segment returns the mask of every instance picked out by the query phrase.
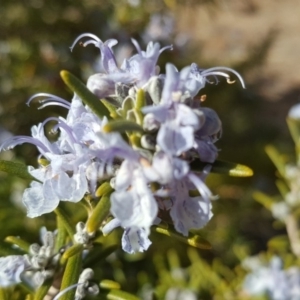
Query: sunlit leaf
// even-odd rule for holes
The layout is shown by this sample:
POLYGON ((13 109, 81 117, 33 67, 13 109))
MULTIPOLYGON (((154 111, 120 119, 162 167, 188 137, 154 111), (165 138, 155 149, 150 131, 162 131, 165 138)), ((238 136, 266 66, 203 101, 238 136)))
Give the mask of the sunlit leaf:
POLYGON ((10 161, 0 160, 0 171, 2 171, 8 173, 8 174, 17 176, 21 178, 30 180, 34 180, 39 181, 32 176, 31 176, 27 169, 28 167, 24 164, 16 162, 10 161))
POLYGON ((97 96, 92 93, 86 86, 86 85, 79 80, 79 79, 69 72, 64 70, 60 72, 61 77, 66 85, 79 96, 86 105, 88 105, 91 110, 98 116, 102 119, 105 116, 109 118, 110 114, 110 113, 106 106, 99 100, 97 96))
POLYGON ((83 251, 83 245, 81 244, 75 244, 73 245, 65 251, 62 257, 64 259, 68 259, 73 256, 77 254, 78 253, 83 251))
POLYGON ((258 202, 268 209, 271 209, 272 205, 277 202, 276 201, 275 199, 269 196, 268 195, 258 191, 253 193, 253 198, 258 202))
POLYGON ((268 247, 271 249, 279 251, 285 251, 289 249, 290 245, 290 243, 288 237, 285 235, 280 235, 275 237, 274 237, 269 240, 268 243, 268 247))
POLYGON ((198 235, 193 235, 195 234, 190 233, 188 237, 186 237, 182 235, 174 230, 169 228, 164 228, 160 226, 153 226, 154 230, 159 233, 167 236, 175 238, 180 241, 185 243, 196 248, 203 249, 210 249, 212 248, 210 243, 206 240, 198 235))
POLYGON ((213 173, 218 173, 236 177, 248 177, 253 176, 253 170, 247 166, 240 164, 225 161, 217 160, 213 163, 209 163, 203 162, 198 159, 193 160, 190 165, 193 171, 203 171, 204 167, 211 166, 211 170, 209 170, 213 173))
MULTIPOLYGON (((67 262, 66 268, 64 272, 64 273, 60 290, 61 292, 78 282, 81 270, 82 260, 82 252, 78 252, 77 254, 69 258, 67 262)), ((74 296, 76 291, 76 288, 68 291, 62 295, 61 295, 59 299, 62 300, 74 300, 74 296)))
POLYGON ((54 280, 51 279, 47 280, 39 287, 35 293, 34 298, 34 300, 41 300, 45 299, 45 297, 47 294, 49 290, 52 285, 53 281, 54 280))
POLYGON ((99 284, 100 288, 112 290, 115 289, 120 289, 121 287, 119 283, 111 280, 105 279, 103 281, 102 279, 100 283, 99 284))
POLYGON ((5 238, 5 242, 7 242, 13 245, 19 246, 18 247, 26 252, 30 251, 29 250, 30 244, 27 242, 23 240, 18 237, 12 236, 8 236, 5 238))
POLYGON ((109 213, 110 207, 110 196, 109 194, 105 194, 99 201, 88 220, 86 224, 86 228, 89 233, 92 233, 96 231, 105 219, 109 213))
POLYGON ((134 122, 125 120, 115 120, 108 122, 102 129, 105 133, 114 132, 119 132, 121 133, 131 131, 135 132, 135 131, 139 132, 143 132, 143 128, 141 126, 134 122))
POLYGON ((272 161, 273 163, 276 167, 282 177, 285 177, 285 164, 286 164, 285 160, 284 160, 282 155, 276 150, 276 148, 270 145, 266 147, 265 150, 269 157, 272 161))
POLYGON ((139 298, 134 295, 124 291, 114 289, 106 293, 102 293, 100 294, 107 298, 103 298, 103 299, 114 300, 140 300, 140 298, 139 298))
POLYGON ((75 230, 67 214, 62 207, 57 207, 54 211, 59 219, 60 219, 60 221, 67 231, 71 239, 73 240, 73 237, 75 233, 75 230))

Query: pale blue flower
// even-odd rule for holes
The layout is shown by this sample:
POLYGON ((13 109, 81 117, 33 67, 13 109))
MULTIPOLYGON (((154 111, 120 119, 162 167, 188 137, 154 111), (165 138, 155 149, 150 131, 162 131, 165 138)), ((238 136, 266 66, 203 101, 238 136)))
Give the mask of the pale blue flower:
MULTIPOLYGON (((139 252, 143 252, 147 250, 151 244, 151 242, 148 237, 149 233, 143 228, 135 227, 131 227, 129 228, 125 228, 122 237, 122 249, 128 253, 132 254, 133 253, 139 252)), ((118 227, 121 227, 121 221, 119 221, 116 217, 109 222, 102 228, 102 232, 106 235, 110 233, 113 230, 118 227)))
POLYGON ((147 181, 140 166, 136 164, 135 166, 132 161, 125 160, 122 164, 120 169, 117 174, 115 182, 115 191, 111 196, 111 212, 120 222, 121 226, 124 228, 136 227, 145 229, 146 233, 149 233, 149 229, 157 215, 158 209, 156 201, 150 189, 147 184, 147 181))
POLYGON ((24 271, 31 266, 26 256, 18 255, 9 255, 11 256, 1 257, 0 260, 0 287, 8 287, 12 285, 14 285, 21 282, 21 276, 24 271))
POLYGON ((288 118, 295 119, 295 120, 299 120, 300 118, 300 104, 297 104, 293 105, 290 109, 288 113, 288 118))
MULTIPOLYGON (((100 182, 109 182, 114 190, 110 196, 111 207, 110 212, 114 219, 104 226, 102 230, 105 234, 118 227, 123 227, 122 248, 129 253, 147 250, 151 243, 148 237, 151 226, 161 221, 158 217, 163 210, 170 214, 176 230, 186 236, 190 229, 199 229, 206 225, 212 216, 211 207, 212 194, 204 182, 209 171, 207 167, 201 172, 194 173, 190 168, 190 163, 196 159, 213 164, 219 151, 214 144, 222 134, 222 124, 216 112, 212 109, 201 107, 200 103, 193 99, 207 83, 218 83, 218 76, 225 77, 230 84, 229 72, 234 73, 244 86, 242 78, 232 69, 219 67, 203 70, 194 64, 179 71, 171 64, 166 64, 166 75, 158 74, 157 61, 160 54, 171 46, 160 48, 160 44, 150 42, 144 52, 137 41, 132 39, 137 53, 125 60, 119 68, 112 48, 118 43, 113 38, 104 42, 90 32, 79 36, 71 46, 71 50, 78 41, 85 38, 84 47, 91 44, 100 49, 103 73, 91 75, 87 82, 87 88, 99 98, 105 98, 116 107, 116 114, 131 121, 138 119, 145 132, 141 134, 139 145, 128 143, 119 132, 106 133, 103 128, 109 121, 107 117, 100 118, 75 94, 71 103, 59 97, 44 93, 36 94, 28 100, 29 105, 33 99, 40 98, 40 109, 52 105, 63 107, 68 112, 66 117, 51 117, 36 126, 32 126, 31 137, 21 136, 14 137, 3 143, 0 150, 26 143, 34 144, 40 152, 39 168, 29 167, 28 171, 36 180, 24 191, 23 200, 30 218, 54 211, 61 201, 79 202, 87 195, 94 196, 100 182), (144 116, 140 115, 139 109, 127 109, 135 106, 135 100, 138 89, 144 89, 147 106, 140 108, 144 116), (50 141, 44 131, 47 122, 56 122, 50 133, 58 133, 56 141, 50 141), (199 193, 199 197, 189 197, 190 191, 196 189, 199 193)), ((83 226, 74 238, 86 244, 90 241, 83 226)), ((41 274, 42 279, 50 274, 41 274)), ((126 132, 129 136, 131 142, 130 132, 126 132)))
POLYGON ((180 155, 184 152, 190 150, 194 145, 194 132, 199 130, 204 120, 201 114, 197 114, 193 109, 182 103, 182 98, 185 92, 184 85, 190 69, 185 69, 180 72, 171 64, 167 64, 166 69, 166 77, 162 94, 162 98, 160 104, 156 106, 143 107, 142 111, 147 114, 151 113, 154 117, 161 125, 157 135, 157 144, 163 151, 171 155, 180 155))
POLYGON ((243 88, 245 88, 245 85, 243 79, 239 73, 232 69, 231 68, 219 66, 220 67, 215 67, 207 69, 200 69, 196 63, 192 63, 190 68, 189 79, 186 83, 186 88, 188 89, 191 96, 192 97, 196 96, 199 91, 203 88, 204 88, 206 83, 211 83, 208 78, 213 77, 215 81, 215 83, 219 83, 217 76, 225 77, 228 83, 232 83, 235 81, 230 81, 230 76, 226 73, 233 73, 239 80, 243 88))
POLYGON ((146 51, 142 51, 137 41, 132 38, 132 42, 139 53, 134 55, 128 59, 125 59, 121 67, 126 73, 131 75, 134 80, 137 87, 141 87, 148 82, 148 81, 152 76, 156 75, 156 64, 159 56, 164 50, 168 49, 172 49, 172 46, 167 46, 163 48, 160 48, 160 44, 151 42, 148 43, 146 51))
POLYGON ((39 287, 47 279, 52 278, 60 258, 60 253, 56 254, 54 251, 55 237, 54 233, 42 229, 42 246, 35 244, 31 244, 29 248, 29 254, 23 255, 12 255, 0 258, 0 287, 7 287, 21 282, 25 282, 35 288, 39 287))
POLYGON ((132 42, 137 49, 138 53, 129 58, 124 60, 120 68, 117 65, 115 57, 111 47, 117 44, 117 41, 113 39, 103 42, 96 36, 90 33, 84 33, 77 37, 71 47, 71 51, 76 43, 83 38, 92 38, 83 43, 84 47, 90 44, 92 44, 99 48, 101 53, 101 61, 105 74, 97 74, 92 76, 88 81, 88 88, 99 97, 105 97, 112 94, 114 90, 113 83, 120 83, 136 85, 138 87, 143 86, 150 78, 156 74, 156 64, 159 56, 164 50, 172 48, 170 45, 161 49, 159 43, 150 42, 147 47, 146 51, 142 51, 136 40, 132 39, 132 42))
POLYGON ((188 182, 188 177, 184 180, 180 180, 174 181, 171 187, 170 198, 172 205, 170 211, 170 215, 174 223, 175 229, 186 237, 190 229, 199 229, 205 226, 212 217, 210 198, 211 196, 210 191, 206 187, 204 183, 194 175, 190 175, 190 179, 198 181, 197 188, 200 189, 201 196, 193 197, 189 197, 189 190, 191 190, 191 183, 188 182), (199 184, 201 185, 199 188, 199 184))
POLYGON ((143 228, 139 228, 132 227, 125 229, 125 230, 122 237, 122 249, 128 253, 132 254, 138 252, 143 252, 147 250, 151 244, 151 241, 149 240, 147 231, 143 228))
POLYGON ((288 269, 284 270, 282 265, 282 261, 278 256, 274 256, 271 260, 269 265, 265 264, 262 264, 254 269, 253 271, 246 276, 243 286, 245 291, 250 295, 257 296, 268 295, 271 300, 296 300, 300 298, 300 290, 299 286, 300 282, 300 269, 297 267, 292 267, 288 269))
POLYGON ((104 42, 101 41, 96 35, 89 33, 85 33, 80 35, 75 39, 75 40, 70 48, 71 50, 72 51, 77 42, 83 38, 87 37, 92 38, 81 44, 85 47, 90 44, 92 44, 96 47, 100 49, 101 53, 101 57, 102 65, 107 74, 112 73, 118 71, 118 69, 114 54, 112 50, 112 47, 116 45, 118 41, 114 39, 110 39, 104 42))

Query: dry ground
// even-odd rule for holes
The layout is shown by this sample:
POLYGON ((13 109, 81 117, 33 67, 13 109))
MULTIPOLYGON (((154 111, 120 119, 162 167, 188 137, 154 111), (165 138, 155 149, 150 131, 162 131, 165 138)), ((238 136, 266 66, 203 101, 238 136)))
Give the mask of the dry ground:
MULTIPOLYGON (((252 76, 258 76, 264 83, 262 93, 271 101, 281 100, 290 90, 300 88, 300 59, 299 55, 300 51, 300 0, 217 0, 217 8, 212 6, 208 9, 201 7, 196 8, 191 6, 186 8, 180 12, 179 30, 187 32, 198 43, 202 50, 202 57, 217 64, 228 65, 235 65, 244 59, 251 48, 254 48, 266 38, 270 32, 276 32, 275 40, 267 56, 264 66, 259 70, 259 74, 255 73, 252 76)), ((300 93, 295 96, 294 102, 300 99, 300 93)), ((246 80, 252 80, 255 78, 246 78, 246 80)))

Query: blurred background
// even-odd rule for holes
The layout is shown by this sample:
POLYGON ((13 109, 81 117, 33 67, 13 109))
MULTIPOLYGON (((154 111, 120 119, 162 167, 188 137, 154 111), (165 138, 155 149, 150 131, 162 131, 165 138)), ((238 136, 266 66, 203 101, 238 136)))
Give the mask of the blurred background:
MULTIPOLYGON (((152 235, 153 244, 148 252, 142 255, 126 256, 120 250, 109 264, 106 276, 121 281, 123 288, 141 295, 146 299, 147 289, 151 292, 159 283, 157 295, 163 300, 173 285, 187 287, 186 273, 172 276, 165 280, 159 270, 172 269, 190 270, 201 258, 202 268, 207 271, 219 261, 226 270, 221 277, 226 279, 229 273, 239 262, 239 253, 255 254, 267 248, 267 242, 271 237, 285 232, 284 228, 273 221, 271 214, 253 199, 252 194, 258 190, 271 194, 277 194, 275 183, 276 176, 274 167, 264 151, 265 145, 272 144, 285 153, 293 153, 293 144, 287 128, 285 119, 289 108, 300 100, 300 74, 298 67, 300 44, 299 34, 300 24, 300 2, 296 0, 282 1, 260 0, 167 0, 163 1, 129 0, 65 0, 18 0, 14 1, 0 0, 0 141, 12 135, 29 135, 31 126, 51 115, 66 115, 63 109, 50 107, 37 111, 38 103, 33 103, 29 108, 25 103, 31 95, 40 92, 52 93, 66 99, 71 99, 71 95, 59 77, 59 71, 63 69, 69 70, 84 81, 99 69, 99 50, 91 46, 84 48, 77 45, 71 54, 69 47, 80 33, 91 32, 102 39, 115 38, 120 42, 114 49, 119 62, 135 52, 130 37, 137 39, 144 49, 149 40, 159 41, 162 46, 174 44, 174 51, 164 51, 158 62, 163 72, 166 61, 174 63, 179 69, 194 62, 203 68, 226 66, 236 69, 243 77, 246 83, 246 89, 242 89, 240 83, 229 85, 223 80, 217 85, 207 85, 200 95, 207 95, 204 105, 216 109, 223 123, 223 137, 216 145, 221 149, 219 159, 245 164, 255 170, 252 178, 230 178, 222 175, 211 175, 208 179, 208 185, 219 198, 214 204, 214 217, 207 227, 198 233, 204 237, 212 244, 212 250, 195 250, 200 258, 194 264, 191 259, 195 253, 186 246, 167 237, 152 235)), ((0 241, 8 235, 19 235, 30 241, 36 241, 38 227, 45 222, 50 230, 55 224, 51 216, 30 220, 26 218, 21 202, 22 193, 28 182, 0 173, 0 241)), ((36 149, 30 145, 16 147, 15 152, 9 151, 0 154, 1 159, 15 160, 36 166, 36 149)), ((200 283, 194 284, 201 299, 211 299, 216 287, 207 286, 202 288, 200 283)))

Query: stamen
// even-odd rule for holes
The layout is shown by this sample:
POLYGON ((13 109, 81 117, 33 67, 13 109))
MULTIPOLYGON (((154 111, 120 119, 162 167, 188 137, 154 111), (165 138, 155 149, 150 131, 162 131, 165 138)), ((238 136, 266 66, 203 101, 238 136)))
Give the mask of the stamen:
MULTIPOLYGON (((89 40, 88 42, 96 44, 98 41, 98 43, 102 41, 95 35, 91 33, 84 33, 80 35, 79 35, 75 40, 71 46, 70 49, 72 53, 72 51, 77 42, 81 39, 85 37, 89 37, 95 40, 93 41, 94 40, 89 40)), ((86 42, 82 45, 85 47, 87 42, 86 42)))
POLYGON ((207 96, 208 95, 203 94, 205 95, 201 95, 200 98, 200 102, 204 102, 206 100, 207 96))
POLYGON ((64 99, 54 95, 47 93, 37 93, 30 97, 28 101, 27 100, 26 105, 30 106, 31 101, 39 97, 49 97, 43 100, 40 100, 40 104, 41 102, 43 105, 38 108, 41 109, 49 105, 56 105, 64 107, 69 109, 71 105, 69 102, 64 99), (48 103, 49 101, 49 104, 44 105, 43 103, 48 103))
POLYGON ((39 107, 38 106, 38 110, 40 110, 48 106, 54 105, 62 107, 68 109, 70 109, 70 105, 67 105, 53 101, 50 101, 50 99, 47 99, 42 101, 45 102, 44 104, 39 107))
POLYGON ((73 289, 79 287, 77 286, 85 284, 83 283, 77 283, 75 284, 74 284, 59 292, 53 299, 53 300, 57 300, 63 295, 69 291, 73 289))
POLYGON ((241 83, 242 87, 245 88, 245 84, 243 79, 239 73, 234 70, 230 68, 224 67, 215 67, 208 69, 201 72, 199 73, 203 76, 216 75, 224 76, 224 77, 229 78, 229 75, 225 73, 219 71, 227 71, 232 73, 236 75, 241 83), (224 73, 225 74, 227 75, 225 76, 224 73))
POLYGON ((232 84, 236 82, 236 80, 230 80, 230 78, 228 78, 227 81, 228 84, 232 84))
POLYGON ((75 138, 73 134, 73 131, 71 127, 60 119, 55 117, 50 117, 45 120, 44 121, 42 124, 44 126, 50 121, 56 121, 58 124, 52 128, 53 132, 56 133, 58 128, 60 128, 64 129, 66 133, 67 133, 70 138, 73 144, 74 143, 78 143, 75 138))
POLYGON ((169 45, 167 46, 166 46, 160 49, 159 54, 160 54, 164 51, 169 49, 170 50, 172 51, 173 49, 173 45, 169 45))
POLYGON ((209 76, 222 76, 226 78, 230 78, 230 77, 227 73, 221 72, 208 72, 207 74, 203 74, 203 73, 202 71, 201 75, 206 77, 209 76))
POLYGON ((43 144, 38 140, 32 137, 26 136, 15 136, 5 141, 0 147, 0 151, 4 150, 8 150, 13 148, 18 145, 24 144, 25 143, 29 143, 34 145, 42 150, 43 154, 46 152, 49 152, 49 149, 43 144))

